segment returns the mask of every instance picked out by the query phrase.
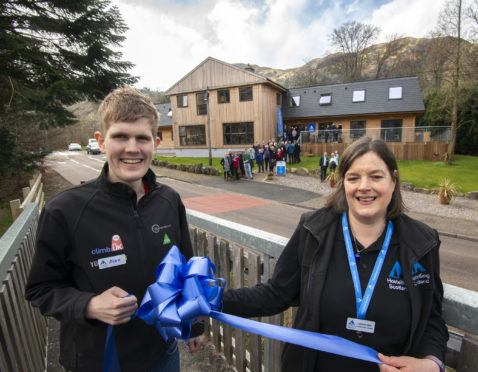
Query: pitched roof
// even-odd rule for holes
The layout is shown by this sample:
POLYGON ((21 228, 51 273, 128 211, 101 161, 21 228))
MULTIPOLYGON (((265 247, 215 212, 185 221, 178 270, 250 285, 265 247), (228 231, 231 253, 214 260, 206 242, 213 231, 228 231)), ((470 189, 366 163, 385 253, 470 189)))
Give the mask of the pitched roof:
POLYGON ((240 86, 264 83, 273 86, 284 93, 287 89, 265 77, 251 71, 245 70, 233 65, 211 57, 208 57, 166 91, 170 95, 185 93, 203 91, 207 89, 215 89, 227 87, 240 86))
POLYGON ((425 109, 417 77, 406 77, 404 78, 398 78, 367 81, 290 89, 284 96, 282 108, 284 118, 322 117, 388 113, 411 112, 424 112, 425 109), (389 99, 389 87, 402 87, 402 99, 389 99), (365 100, 362 102, 353 102, 353 92, 358 90, 365 90, 365 100), (331 105, 319 105, 319 98, 326 93, 331 95, 331 105), (300 105, 296 107, 290 107, 290 101, 293 96, 300 96, 300 105))
POLYGON ((171 110, 171 104, 169 101, 168 103, 163 103, 153 105, 157 108, 157 109, 160 114, 159 125, 159 127, 172 126, 172 114, 168 115, 169 112, 173 112, 171 110))

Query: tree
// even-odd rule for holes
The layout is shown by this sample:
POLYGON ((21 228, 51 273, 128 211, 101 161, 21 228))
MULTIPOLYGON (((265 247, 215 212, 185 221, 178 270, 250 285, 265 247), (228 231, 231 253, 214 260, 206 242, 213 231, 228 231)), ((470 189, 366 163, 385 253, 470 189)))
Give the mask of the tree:
POLYGON ((459 84, 460 76, 461 50, 461 36, 462 0, 449 0, 446 4, 440 15, 439 26, 443 33, 454 37, 456 41, 455 44, 455 50, 453 54, 453 63, 454 67, 453 80, 453 101, 451 126, 451 139, 447 151, 446 163, 450 165, 454 157, 456 141, 456 132, 458 117, 459 84))
POLYGON ((365 58, 364 50, 371 45, 374 39, 378 36, 379 28, 374 26, 364 24, 354 21, 348 22, 333 31, 329 36, 333 45, 341 52, 339 66, 337 66, 340 74, 345 81, 356 81, 361 79, 362 75, 362 69, 365 58))
POLYGON ((45 129, 51 127, 63 127, 75 122, 75 116, 65 107, 81 100, 100 100, 111 90, 117 86, 134 83, 137 79, 126 72, 133 64, 121 60, 122 54, 116 50, 124 39, 122 35, 127 29, 117 8, 111 6, 108 0, 46 0, 42 1, 4 0, 0 3, 0 98, 0 127, 5 136, 0 136, 0 147, 9 146, 10 156, 1 155, 0 178, 7 172, 15 172, 30 167, 33 159, 26 150, 39 150, 26 148, 24 144, 29 143, 24 135, 26 128, 45 129))

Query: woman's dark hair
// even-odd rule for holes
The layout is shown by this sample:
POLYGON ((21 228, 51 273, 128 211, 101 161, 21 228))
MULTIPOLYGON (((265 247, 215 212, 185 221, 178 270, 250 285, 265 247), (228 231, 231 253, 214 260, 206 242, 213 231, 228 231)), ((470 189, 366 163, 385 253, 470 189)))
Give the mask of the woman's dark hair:
POLYGON ((386 219, 393 219, 403 214, 405 210, 400 190, 400 186, 399 179, 397 162, 393 153, 381 138, 363 137, 347 147, 342 156, 338 169, 340 179, 337 184, 336 189, 328 198, 325 206, 333 210, 338 213, 342 213, 348 209, 344 185, 343 181, 346 173, 349 169, 355 159, 371 151, 376 153, 385 163, 392 178, 396 180, 394 191, 390 202, 387 209, 386 219))

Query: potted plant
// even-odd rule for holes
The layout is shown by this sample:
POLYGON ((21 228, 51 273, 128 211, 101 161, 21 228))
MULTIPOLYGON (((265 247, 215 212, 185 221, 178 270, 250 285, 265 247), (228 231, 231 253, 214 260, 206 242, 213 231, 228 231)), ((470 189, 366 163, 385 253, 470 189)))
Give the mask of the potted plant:
POLYGON ((308 157, 313 157, 314 155, 312 148, 309 148, 308 153, 305 155, 308 157))
POLYGON ((437 190, 436 188, 436 193, 438 194, 440 201, 441 204, 449 204, 452 198, 456 196, 458 193, 456 186, 451 180, 445 178, 440 182, 438 186, 439 186, 437 190))
POLYGON ((330 187, 334 187, 337 182, 338 182, 340 178, 340 174, 338 172, 334 171, 333 171, 329 173, 326 178, 326 181, 328 181, 330 185, 330 187))

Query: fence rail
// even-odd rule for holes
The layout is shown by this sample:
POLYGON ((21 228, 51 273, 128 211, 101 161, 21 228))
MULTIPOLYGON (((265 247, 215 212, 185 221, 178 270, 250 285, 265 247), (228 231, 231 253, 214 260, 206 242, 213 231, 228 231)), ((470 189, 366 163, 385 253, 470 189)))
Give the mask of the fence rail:
POLYGON ((10 207, 13 220, 15 220, 19 216, 29 203, 36 202, 39 206, 40 211, 44 204, 44 198, 43 185, 41 181, 42 178, 41 173, 38 173, 29 181, 30 185, 29 187, 25 187, 22 189, 24 201, 20 203, 20 199, 17 199, 10 201, 10 207))
MULTIPOLYGON (((37 309, 30 306, 24 299, 24 288, 34 252, 34 245, 39 213, 37 203, 30 203, 3 236, 0 240, 0 276, 2 280, 0 288, 0 371, 45 371, 45 363, 47 336, 47 322, 37 309)), ((209 256, 218 269, 217 275, 227 279, 229 288, 239 288, 245 285, 252 286, 260 282, 267 281, 273 271, 276 261, 288 239, 188 209, 187 213, 191 236, 196 255, 209 256)), ((452 332, 448 345, 447 364, 459 372, 474 371, 478 365, 478 342, 475 337, 478 333, 478 293, 464 289, 445 284, 445 296, 443 304, 443 315, 448 325, 465 330, 465 332, 452 332)), ((225 326, 214 320, 210 320, 206 325, 206 333, 218 350, 222 351, 229 363, 234 364, 239 372, 245 371, 246 367, 252 372, 279 370, 281 342, 267 339, 225 326)), ((290 309, 285 313, 262 319, 272 324, 290 325, 295 313, 294 309, 290 309)))
POLYGON ((418 126, 413 127, 388 127, 374 128, 346 129, 330 129, 307 131, 300 131, 300 144, 311 143, 331 143, 335 142, 342 143, 350 143, 364 136, 375 137, 380 137, 386 142, 399 142, 403 143, 414 142, 421 142, 425 143, 432 142, 449 142, 451 139, 451 126, 418 126))

